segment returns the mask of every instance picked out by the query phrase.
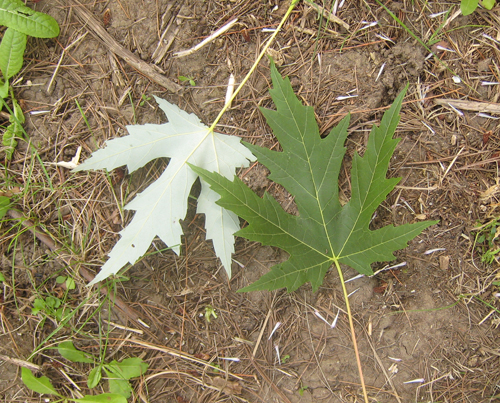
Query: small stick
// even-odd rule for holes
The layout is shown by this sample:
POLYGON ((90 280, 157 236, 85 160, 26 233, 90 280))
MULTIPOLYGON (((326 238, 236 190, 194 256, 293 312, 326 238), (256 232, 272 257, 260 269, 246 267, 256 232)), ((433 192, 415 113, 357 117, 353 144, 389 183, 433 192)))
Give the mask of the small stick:
POLYGON ((447 175, 451 169, 462 152, 465 148, 465 146, 461 148, 446 170, 442 178, 440 178, 440 183, 442 184, 444 179, 447 175))
POLYGON ((231 73, 229 78, 228 83, 225 100, 226 105, 227 104, 229 104, 229 109, 231 106, 231 102, 232 96, 234 92, 235 84, 235 78, 233 74, 231 73))
POLYGON ((224 25, 202 41, 190 49, 174 53, 173 57, 179 57, 177 58, 184 57, 190 55, 203 47, 224 33, 232 27, 239 19, 235 18, 224 25))
MULTIPOLYGON (((196 358, 190 354, 168 347, 145 342, 132 338, 127 342, 142 346, 149 349, 159 351, 170 355, 182 359, 200 364, 208 368, 213 368, 212 364, 204 360, 196 358)), ((244 380, 243 378, 226 370, 222 368, 218 368, 218 371, 222 372, 230 376, 239 380, 244 380)))
POLYGON ((309 5, 319 13, 321 14, 327 19, 331 22, 335 23, 340 25, 347 30, 349 30, 349 24, 348 24, 341 19, 335 15, 334 15, 327 10, 323 7, 309 0, 306 0, 307 4, 309 5))
POLYGON ((140 59, 129 50, 120 45, 96 20, 91 12, 84 7, 81 3, 76 0, 73 0, 74 6, 74 10, 84 25, 91 29, 97 38, 101 40, 109 49, 109 50, 125 60, 128 64, 153 81, 170 91, 174 93, 179 92, 184 88, 168 78, 164 76, 165 72, 155 66, 154 67, 140 59))
POLYGON ((156 49, 153 54, 152 58, 155 64, 159 64, 164 58, 177 35, 180 30, 181 26, 180 25, 172 29, 172 33, 168 36, 168 40, 165 42, 165 37, 169 30, 171 23, 169 25, 165 30, 156 49))
POLYGON ((46 90, 49 95, 51 95, 53 90, 53 85, 63 59, 67 51, 87 36, 88 32, 86 32, 70 44, 67 47, 63 48, 60 58, 49 83, 46 90))
POLYGON ((264 322, 258 337, 253 351, 252 354, 252 358, 254 358, 256 354, 258 348, 262 339, 263 334, 272 311, 270 308, 264 322))
POLYGON ((143 330, 132 328, 125 326, 103 319, 103 322, 111 325, 117 328, 131 332, 139 334, 144 334, 143 330))
POLYGON ((479 102, 463 100, 449 99, 441 99, 434 99, 434 103, 447 107, 451 106, 455 108, 464 110, 481 112, 486 113, 495 113, 500 114, 500 103, 495 103, 479 102))
POLYGON ((32 363, 27 361, 11 357, 1 354, 0 355, 0 360, 19 366, 27 368, 33 371, 38 372, 41 370, 41 366, 32 363))

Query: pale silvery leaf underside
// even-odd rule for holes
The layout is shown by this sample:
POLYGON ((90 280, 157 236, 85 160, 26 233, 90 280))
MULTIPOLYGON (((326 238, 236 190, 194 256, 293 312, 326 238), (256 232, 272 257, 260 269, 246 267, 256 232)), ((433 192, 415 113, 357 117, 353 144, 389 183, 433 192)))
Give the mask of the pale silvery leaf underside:
MULTIPOLYGON (((101 281, 118 271, 128 263, 133 264, 146 253, 153 239, 157 236, 177 253, 179 253, 182 233, 180 221, 186 217, 188 196, 197 176, 187 163, 209 170, 217 172, 228 178, 233 178, 236 168, 248 166, 249 160, 255 159, 251 152, 241 144, 239 138, 210 131, 194 114, 190 114, 164 100, 154 97, 168 118, 168 123, 127 126, 130 135, 108 141, 105 148, 98 150, 86 161, 77 167, 74 171, 105 169, 110 170, 126 165, 130 173, 157 158, 165 157, 170 158, 167 168, 159 178, 127 205, 124 209, 135 210, 133 220, 120 232, 121 238, 109 254, 109 258, 91 284, 101 281)), ((231 255, 234 251, 234 233, 240 228, 238 216, 214 203, 219 199, 219 195, 212 190, 202 180, 202 189, 198 199, 198 212, 206 215, 207 239, 212 239, 216 254, 220 259, 229 276, 231 276, 231 255)))

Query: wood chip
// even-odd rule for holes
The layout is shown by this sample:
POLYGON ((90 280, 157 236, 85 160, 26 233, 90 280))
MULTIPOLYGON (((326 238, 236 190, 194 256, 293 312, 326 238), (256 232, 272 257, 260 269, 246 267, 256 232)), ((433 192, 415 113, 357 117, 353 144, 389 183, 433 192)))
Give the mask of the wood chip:
POLYGON ((310 2, 306 3, 310 6, 324 17, 329 20, 329 21, 340 25, 347 30, 349 30, 349 24, 348 24, 338 17, 334 15, 327 10, 323 7, 317 4, 310 2))
POLYGON ((218 29, 209 36, 199 43, 190 49, 174 53, 174 57, 178 57, 178 58, 187 56, 194 53, 227 31, 235 24, 239 21, 235 18, 227 23, 225 25, 218 29))
POLYGON ((495 113, 500 114, 500 104, 496 103, 480 102, 463 100, 447 99, 434 99, 435 103, 442 106, 455 108, 463 110, 473 111, 487 113, 495 113))
POLYGON ((441 270, 447 271, 449 267, 450 257, 451 256, 445 255, 439 257, 439 265, 441 270))

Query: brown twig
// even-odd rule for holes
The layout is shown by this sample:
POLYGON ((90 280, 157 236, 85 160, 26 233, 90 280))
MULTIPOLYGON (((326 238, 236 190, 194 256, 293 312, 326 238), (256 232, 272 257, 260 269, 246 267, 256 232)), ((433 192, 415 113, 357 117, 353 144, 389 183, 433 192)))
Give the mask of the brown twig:
POLYGON ((484 102, 478 102, 465 100, 449 99, 434 99, 434 103, 444 106, 451 106, 455 108, 460 109, 471 111, 486 113, 493 113, 500 114, 500 104, 496 103, 484 102))
POLYGON ((183 87, 172 81, 168 78, 164 76, 165 72, 156 66, 153 66, 141 60, 129 50, 120 45, 99 23, 93 16, 93 14, 85 8, 82 4, 75 0, 73 0, 74 6, 74 10, 84 25, 88 26, 93 33, 109 48, 109 50, 123 59, 131 66, 150 79, 168 90, 175 93, 181 91, 183 87))
POLYGON ((17 366, 24 367, 29 369, 33 371, 39 372, 41 370, 41 366, 38 365, 27 361, 11 357, 1 354, 0 355, 0 359, 6 362, 8 362, 17 366))
POLYGON ((327 19, 331 22, 335 23, 340 25, 348 31, 350 27, 349 24, 344 21, 321 6, 311 1, 306 1, 306 3, 320 14, 321 14, 327 19))

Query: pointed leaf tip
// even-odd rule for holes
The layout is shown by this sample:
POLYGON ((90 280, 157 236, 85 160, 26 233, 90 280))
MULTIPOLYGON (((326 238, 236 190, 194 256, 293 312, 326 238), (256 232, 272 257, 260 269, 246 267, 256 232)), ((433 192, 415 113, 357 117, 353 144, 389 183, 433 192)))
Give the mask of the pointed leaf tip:
POLYGON ((27 387, 35 392, 42 394, 48 394, 60 396, 55 389, 51 383, 50 379, 47 376, 37 377, 34 376, 30 369, 23 367, 21 370, 21 377, 23 382, 27 387))

